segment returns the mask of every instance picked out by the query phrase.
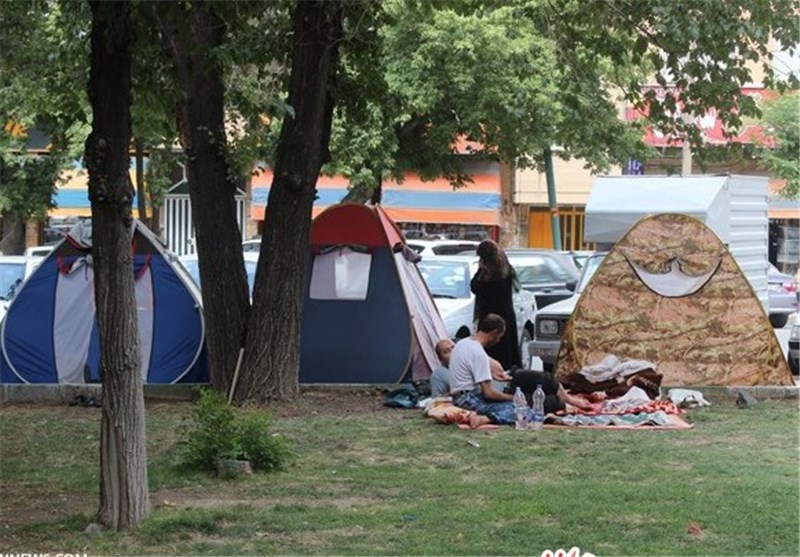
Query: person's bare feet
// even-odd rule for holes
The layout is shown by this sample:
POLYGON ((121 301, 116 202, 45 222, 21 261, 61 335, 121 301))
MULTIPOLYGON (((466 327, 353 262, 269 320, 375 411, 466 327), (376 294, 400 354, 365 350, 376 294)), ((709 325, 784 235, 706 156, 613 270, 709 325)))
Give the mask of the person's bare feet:
POLYGON ((582 410, 592 410, 593 406, 591 403, 580 397, 576 396, 566 393, 565 399, 565 403, 572 406, 582 410))
POLYGON ((470 418, 469 424, 472 429, 475 429, 483 425, 491 424, 491 421, 489 417, 475 413, 473 412, 470 418))

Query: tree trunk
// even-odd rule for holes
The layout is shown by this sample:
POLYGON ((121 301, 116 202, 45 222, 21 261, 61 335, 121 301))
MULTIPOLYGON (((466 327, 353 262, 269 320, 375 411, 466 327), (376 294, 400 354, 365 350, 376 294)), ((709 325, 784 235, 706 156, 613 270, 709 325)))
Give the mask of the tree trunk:
POLYGON ((12 254, 22 254, 25 249, 25 222, 13 217, 9 213, 4 213, 0 215, 0 252, 7 255, 12 254))
POLYGON ((333 107, 332 86, 343 19, 343 6, 338 2, 318 0, 296 2, 293 18, 293 54, 288 104, 294 108, 294 118, 287 116, 283 124, 278 146, 273 183, 271 187, 253 298, 254 306, 248 333, 241 376, 235 395, 237 401, 253 400, 261 402, 272 399, 291 399, 299 394, 298 378, 302 297, 309 251, 309 234, 316 184, 321 166, 327 159, 333 107))
POLYGON ((153 12, 160 28, 168 40, 166 46, 173 61, 185 100, 177 110, 178 126, 187 159, 187 173, 200 269, 201 283, 212 384, 215 389, 227 391, 231 383, 249 314, 249 296, 235 202, 236 182, 227 159, 227 143, 224 126, 224 90, 221 67, 213 58, 213 50, 224 43, 225 24, 214 12, 211 4, 192 3, 188 13, 183 7, 162 3, 153 3, 153 12))
POLYGON ((101 375, 103 383, 100 453, 100 497, 99 520, 104 526, 117 530, 136 528, 150 512, 146 448, 144 399, 141 376, 131 243, 133 190, 129 175, 130 111, 131 99, 130 4, 126 2, 90 2, 92 17, 89 94, 93 114, 92 131, 85 143, 85 156, 89 179, 89 194, 92 208, 93 250, 95 297, 101 349, 101 375))

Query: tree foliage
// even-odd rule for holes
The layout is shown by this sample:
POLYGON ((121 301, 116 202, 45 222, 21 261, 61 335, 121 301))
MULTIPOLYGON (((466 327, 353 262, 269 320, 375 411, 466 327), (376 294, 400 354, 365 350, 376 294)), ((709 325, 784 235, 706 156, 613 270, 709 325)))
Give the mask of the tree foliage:
POLYGON ((53 204, 53 198, 59 177, 81 150, 88 128, 87 122, 88 104, 85 88, 77 84, 86 83, 88 72, 88 45, 87 36, 89 16, 88 5, 62 6, 53 2, 35 1, 31 2, 6 2, 0 5, 0 100, 0 218, 21 224, 29 218, 44 218, 53 204), (49 137, 48 152, 33 157, 26 152, 32 129, 49 137))
POLYGON ((782 197, 790 199, 797 199, 800 194, 800 95, 793 93, 781 96, 765 104, 763 120, 765 136, 774 142, 774 148, 762 147, 759 151, 759 159, 763 167, 770 171, 771 176, 787 182, 778 192, 782 197))

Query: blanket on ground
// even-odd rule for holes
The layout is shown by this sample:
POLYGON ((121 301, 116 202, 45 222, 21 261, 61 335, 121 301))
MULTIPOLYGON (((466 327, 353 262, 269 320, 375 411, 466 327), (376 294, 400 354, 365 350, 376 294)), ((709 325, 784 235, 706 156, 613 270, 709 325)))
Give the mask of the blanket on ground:
MULTIPOLYGON (((643 404, 631 405, 625 408, 610 408, 604 410, 601 403, 592 411, 580 410, 570 413, 562 412, 547 415, 545 423, 546 428, 563 426, 578 427, 589 427, 601 429, 687 429, 694 427, 680 416, 685 412, 668 400, 647 401, 643 404)), ((439 423, 448 424, 457 424, 460 429, 470 429, 470 417, 474 412, 453 405, 450 396, 431 399, 423 410, 424 415, 439 423)), ((497 429, 499 425, 480 426, 480 429, 497 429)))
POLYGON ((632 414, 599 414, 591 415, 583 414, 549 415, 546 426, 551 424, 555 425, 612 429, 688 429, 694 427, 679 416, 668 414, 662 410, 652 412, 643 412, 632 414))

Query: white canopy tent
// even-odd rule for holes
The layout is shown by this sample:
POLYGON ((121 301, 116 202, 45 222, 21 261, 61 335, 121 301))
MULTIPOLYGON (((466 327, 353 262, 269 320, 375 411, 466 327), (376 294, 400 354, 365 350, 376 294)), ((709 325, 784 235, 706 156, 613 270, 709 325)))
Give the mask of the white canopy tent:
POLYGON ((715 231, 725 244, 730 241, 730 226, 729 213, 730 201, 729 176, 603 176, 596 179, 588 199, 586 209, 585 240, 590 242, 613 243, 622 237, 639 219, 650 214, 667 213, 679 213, 695 217, 715 231))

